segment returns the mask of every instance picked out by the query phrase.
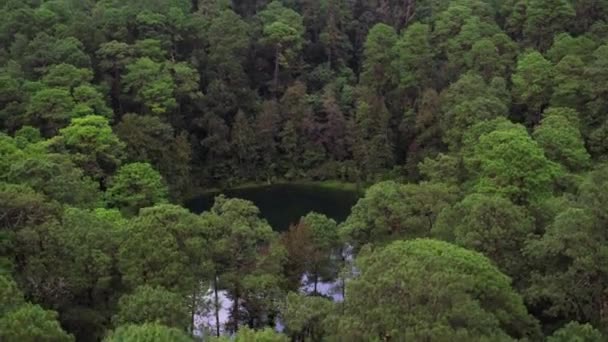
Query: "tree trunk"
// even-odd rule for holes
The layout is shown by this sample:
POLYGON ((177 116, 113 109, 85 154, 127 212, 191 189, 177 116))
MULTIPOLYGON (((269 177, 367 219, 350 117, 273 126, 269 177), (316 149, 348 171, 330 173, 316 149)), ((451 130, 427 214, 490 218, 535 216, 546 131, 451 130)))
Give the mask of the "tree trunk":
POLYGON ((233 314, 232 314, 234 322, 234 333, 236 334, 238 331, 239 320, 240 320, 239 314, 240 314, 239 310, 239 306, 240 292, 238 285, 237 285, 235 289, 235 293, 233 307, 233 314))
POLYGON ((273 80, 273 86, 274 88, 273 91, 276 99, 278 96, 278 92, 279 72, 280 48, 278 44, 277 43, 275 54, 275 62, 273 80))
POLYGON ((216 330, 216 336, 219 337, 220 335, 220 327, 219 308, 218 287, 218 277, 219 276, 215 275, 214 280, 214 285, 213 283, 214 291, 215 310, 216 330))

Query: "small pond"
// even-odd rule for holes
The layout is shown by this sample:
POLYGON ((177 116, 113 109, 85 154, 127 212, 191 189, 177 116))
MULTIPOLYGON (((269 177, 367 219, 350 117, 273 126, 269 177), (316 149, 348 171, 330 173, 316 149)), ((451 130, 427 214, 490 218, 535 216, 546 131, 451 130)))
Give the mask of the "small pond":
MULTIPOLYGON (((295 223, 303 216, 312 211, 324 214, 338 222, 342 221, 349 215, 351 207, 355 204, 360 195, 359 191, 330 188, 319 185, 281 184, 271 185, 221 191, 228 197, 240 198, 252 201, 260 210, 262 215, 276 231, 283 231, 288 229, 290 224, 295 223)), ((186 205, 192 212, 199 213, 208 210, 212 207, 214 199, 220 192, 204 194, 190 201, 186 205)))

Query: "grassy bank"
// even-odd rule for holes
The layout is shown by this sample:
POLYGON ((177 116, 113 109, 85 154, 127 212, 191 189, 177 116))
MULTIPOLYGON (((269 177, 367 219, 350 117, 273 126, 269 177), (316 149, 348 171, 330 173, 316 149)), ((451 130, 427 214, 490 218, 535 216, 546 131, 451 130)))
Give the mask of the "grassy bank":
POLYGON ((347 182, 336 180, 315 181, 299 180, 292 181, 288 180, 278 180, 271 183, 265 182, 246 182, 237 184, 233 186, 205 188, 197 191, 192 191, 195 193, 193 197, 198 197, 196 196, 212 193, 219 193, 228 190, 241 190, 276 185, 285 185, 312 186, 330 190, 345 191, 364 191, 366 187, 365 185, 352 182, 347 182))

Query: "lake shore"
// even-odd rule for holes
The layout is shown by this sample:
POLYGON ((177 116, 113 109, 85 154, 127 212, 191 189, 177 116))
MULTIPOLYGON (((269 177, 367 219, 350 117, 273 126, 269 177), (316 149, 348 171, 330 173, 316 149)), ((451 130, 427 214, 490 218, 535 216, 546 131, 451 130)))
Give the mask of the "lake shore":
POLYGON ((217 193, 218 194, 227 191, 241 190, 266 187, 278 185, 312 186, 331 190, 344 191, 355 191, 363 193, 367 187, 368 184, 352 182, 347 182, 339 180, 311 181, 309 180, 279 180, 272 182, 246 182, 235 184, 237 185, 223 187, 199 188, 195 189, 187 196, 191 199, 204 195, 217 193))

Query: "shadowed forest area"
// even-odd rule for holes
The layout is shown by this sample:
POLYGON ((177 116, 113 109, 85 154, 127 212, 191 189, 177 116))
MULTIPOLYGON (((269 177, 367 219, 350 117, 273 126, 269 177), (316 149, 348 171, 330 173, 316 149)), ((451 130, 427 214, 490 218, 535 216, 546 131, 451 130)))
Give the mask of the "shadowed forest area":
POLYGON ((0 0, 0 342, 93 341, 120 342, 175 341, 299 342, 318 341, 503 341, 602 342, 608 339, 608 0, 0 0), (220 195, 200 215, 184 205, 202 193, 254 184, 295 184, 301 182, 366 189, 344 220, 311 211, 288 227, 272 227, 252 201, 220 195), (226 317, 220 320, 221 296, 230 300, 226 317), (318 289, 320 284, 333 284, 330 295, 318 289))

